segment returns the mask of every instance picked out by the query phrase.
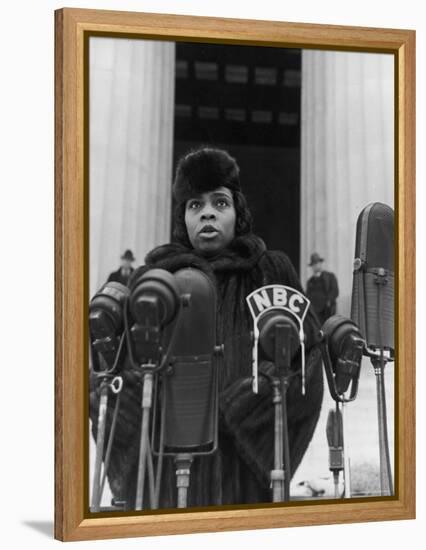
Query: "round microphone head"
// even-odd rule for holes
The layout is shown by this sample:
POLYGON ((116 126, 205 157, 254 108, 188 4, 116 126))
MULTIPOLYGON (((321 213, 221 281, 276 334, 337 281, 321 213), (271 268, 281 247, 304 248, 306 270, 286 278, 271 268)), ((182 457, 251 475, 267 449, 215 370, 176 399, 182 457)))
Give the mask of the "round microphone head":
POLYGON ((259 335, 259 343, 264 353, 269 360, 274 361, 275 357, 275 337, 276 333, 275 328, 278 324, 282 324, 290 328, 291 334, 289 355, 293 357, 300 345, 299 332, 297 325, 290 315, 285 312, 285 311, 277 309, 269 309, 259 317, 258 323, 259 335))
POLYGON ((130 297, 130 311, 135 320, 142 323, 146 316, 147 304, 150 299, 157 304, 160 325, 165 325, 171 322, 174 318, 178 308, 179 296, 175 279, 171 273, 162 269, 151 269, 140 277, 136 282, 130 297))
POLYGON ((97 339, 117 334, 121 330, 123 323, 123 312, 125 300, 129 293, 129 289, 124 285, 118 282, 107 282, 95 295, 92 299, 89 305, 89 317, 90 329, 93 337, 97 339))
POLYGON ((331 359, 334 361, 341 357, 343 350, 346 345, 346 339, 355 335, 362 339, 358 326, 350 319, 338 314, 327 319, 322 328, 323 333, 327 337, 329 345, 329 351, 331 359))
MULTIPOLYGON (((350 383, 356 391, 358 382, 363 351, 365 344, 358 327, 353 321, 341 315, 336 315, 329 318, 323 325, 322 330, 328 342, 328 348, 333 370, 335 389, 339 395, 345 394, 348 390, 350 383)), ((353 397, 357 394, 354 392, 353 397)))
POLYGON ((362 210, 358 217, 356 231, 355 260, 359 260, 360 264, 366 270, 377 268, 382 268, 390 272, 394 273, 394 212, 392 208, 386 204, 375 202, 368 205, 362 210))

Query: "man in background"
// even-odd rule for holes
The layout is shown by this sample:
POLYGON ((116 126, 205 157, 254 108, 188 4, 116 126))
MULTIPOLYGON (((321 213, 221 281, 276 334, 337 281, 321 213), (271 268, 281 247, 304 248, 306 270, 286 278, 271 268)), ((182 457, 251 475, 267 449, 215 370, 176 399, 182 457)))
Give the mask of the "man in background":
POLYGON ((108 282, 113 281, 121 283, 126 286, 130 276, 134 270, 131 264, 135 261, 132 251, 128 249, 124 253, 121 257, 122 262, 120 267, 118 270, 111 273, 110 274, 107 280, 108 282))
POLYGON ((324 260, 317 252, 311 253, 311 259, 309 265, 312 269, 313 274, 308 280, 307 285, 306 294, 310 301, 314 310, 322 324, 331 316, 336 313, 336 300, 339 293, 337 279, 333 273, 323 270, 323 264, 324 260))

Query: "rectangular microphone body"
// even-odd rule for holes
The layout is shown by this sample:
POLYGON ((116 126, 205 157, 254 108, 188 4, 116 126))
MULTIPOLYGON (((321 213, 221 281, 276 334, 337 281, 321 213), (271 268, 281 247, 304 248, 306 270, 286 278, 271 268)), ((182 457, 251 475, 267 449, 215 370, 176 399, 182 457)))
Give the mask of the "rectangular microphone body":
POLYGON ((394 211, 388 206, 381 203, 371 203, 362 210, 357 221, 351 312, 351 318, 358 326, 369 348, 374 350, 381 349, 394 350, 394 211))
POLYGON ((217 437, 217 374, 214 355, 216 342, 216 293, 213 284, 205 274, 198 270, 187 268, 174 273, 183 300, 171 351, 170 366, 163 379, 163 389, 166 401, 164 442, 165 452, 187 452, 192 453, 213 448, 217 437))

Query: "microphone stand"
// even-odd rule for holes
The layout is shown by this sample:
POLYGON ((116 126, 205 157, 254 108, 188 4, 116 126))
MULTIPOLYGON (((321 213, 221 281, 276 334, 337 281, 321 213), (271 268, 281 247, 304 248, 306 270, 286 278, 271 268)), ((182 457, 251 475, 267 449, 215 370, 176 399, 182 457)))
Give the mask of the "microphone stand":
POLYGON ((105 442, 106 421, 108 398, 108 391, 109 383, 108 378, 106 375, 101 382, 100 391, 100 397, 98 417, 98 427, 96 443, 96 450, 95 467, 93 480, 92 497, 91 510, 94 512, 99 512, 102 495, 101 494, 101 471, 102 467, 103 453, 105 442))
POLYGON ((271 472, 271 482, 273 493, 273 502, 282 502, 284 497, 284 473, 282 456, 283 458, 283 447, 282 449, 283 440, 282 436, 283 432, 282 399, 280 389, 280 382, 278 378, 273 378, 271 382, 273 389, 273 402, 275 411, 274 432, 274 468, 271 472))
MULTIPOLYGON (((106 426, 108 405, 108 400, 109 388, 115 395, 121 392, 123 381, 121 377, 115 375, 118 361, 124 341, 124 336, 122 336, 120 342, 119 347, 114 360, 113 366, 109 369, 103 355, 99 353, 97 358, 102 366, 102 369, 99 375, 101 379, 100 388, 100 395, 98 416, 95 463, 92 491, 91 511, 95 512, 99 512, 105 483, 109 460, 109 452, 114 434, 115 426, 114 419, 110 431, 108 445, 104 465, 104 470, 102 475, 102 466, 105 443, 106 426)), ((119 397, 117 397, 116 410, 113 417, 116 418, 119 401, 119 397)), ((93 361, 97 361, 93 355, 93 361)))
POLYGON ((378 330, 379 350, 379 354, 370 354, 370 359, 373 366, 376 377, 377 403, 378 424, 379 438, 380 472, 381 495, 393 495, 393 486, 390 460, 387 422, 386 401, 384 379, 384 370, 388 359, 384 354, 384 350, 382 328, 380 320, 382 313, 382 295, 384 288, 388 281, 385 269, 379 268, 376 273, 375 282, 378 286, 377 303, 379 322, 378 330))
MULTIPOLYGON (((329 410, 329 415, 327 421, 326 433, 329 447, 329 470, 333 473, 334 489, 334 494, 335 498, 340 498, 339 483, 340 472, 344 470, 344 479, 348 481, 348 474, 345 470, 346 465, 345 460, 343 428, 343 415, 340 408, 340 402, 336 400, 334 409, 329 410)), ((345 481, 345 490, 347 489, 347 485, 345 481)), ((344 405, 342 402, 342 411, 344 405)))
MULTIPOLYGON (((334 488, 335 498, 339 498, 339 480, 340 468, 334 468, 333 471, 334 488)), ((339 427, 335 425, 335 432, 334 436, 337 440, 338 436, 338 433, 339 427)), ((338 415, 340 411, 338 402, 336 402, 336 416, 338 415)), ((342 446, 342 455, 343 453, 343 444, 342 446)), ((338 453, 340 454, 340 449, 338 449, 338 453)))
POLYGON ((176 484, 177 490, 177 508, 186 508, 187 506, 188 490, 190 482, 190 471, 191 465, 193 461, 193 455, 186 453, 178 453, 175 459, 176 469, 176 476, 177 480, 176 484))
POLYGON ((382 347, 379 357, 371 357, 370 359, 373 366, 376 377, 377 403, 378 424, 379 438, 380 472, 381 495, 393 495, 393 486, 390 461, 389 444, 388 438, 387 421, 386 401, 384 379, 384 371, 387 360, 384 356, 382 347))
POLYGON ((344 478, 344 498, 351 498, 352 495, 351 484, 350 454, 348 447, 348 438, 346 437, 347 427, 347 423, 345 422, 345 418, 346 406, 347 402, 343 401, 341 409, 342 419, 342 425, 344 448, 343 446, 344 466, 343 470, 344 478))
POLYGON ((146 471, 148 465, 149 493, 151 508, 156 502, 153 459, 151 451, 149 427, 153 398, 154 374, 159 369, 160 337, 160 328, 157 298, 145 297, 145 307, 146 315, 142 323, 137 323, 129 330, 127 315, 125 315, 125 324, 129 347, 130 360, 135 371, 141 374, 142 380, 141 403, 142 413, 138 466, 135 507, 137 511, 143 510, 143 506, 146 471), (140 360, 135 360, 132 345, 132 337, 136 343, 136 353, 140 360))
MULTIPOLYGON (((148 363, 142 365, 143 370, 142 393, 142 398, 141 402, 142 410, 142 417, 140 442, 138 470, 136 500, 135 509, 142 510, 144 489, 145 483, 147 461, 151 458, 150 452, 149 429, 149 422, 152 405, 153 383, 153 369, 156 365, 148 363)), ((150 486, 152 494, 152 484, 153 480, 150 479, 150 486)))
POLYGON ((273 397, 273 402, 275 411, 274 434, 274 468, 271 472, 271 481, 273 492, 273 502, 288 502, 290 499, 290 487, 291 471, 288 426, 287 403, 287 390, 289 385, 290 373, 290 340, 292 332, 290 327, 281 323, 277 323, 275 327, 275 366, 278 373, 278 377, 272 377, 273 397))

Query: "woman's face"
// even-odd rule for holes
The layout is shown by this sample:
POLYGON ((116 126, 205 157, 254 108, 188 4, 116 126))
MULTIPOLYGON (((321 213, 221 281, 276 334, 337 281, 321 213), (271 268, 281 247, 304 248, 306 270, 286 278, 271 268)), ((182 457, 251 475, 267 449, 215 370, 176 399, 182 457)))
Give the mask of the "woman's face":
POLYGON ((185 209, 185 223, 189 239, 194 249, 206 255, 210 255, 215 254, 224 248, 231 242, 235 235, 235 231, 236 213, 232 193, 227 187, 218 187, 217 189, 192 198, 187 201, 185 209))

